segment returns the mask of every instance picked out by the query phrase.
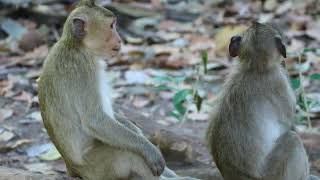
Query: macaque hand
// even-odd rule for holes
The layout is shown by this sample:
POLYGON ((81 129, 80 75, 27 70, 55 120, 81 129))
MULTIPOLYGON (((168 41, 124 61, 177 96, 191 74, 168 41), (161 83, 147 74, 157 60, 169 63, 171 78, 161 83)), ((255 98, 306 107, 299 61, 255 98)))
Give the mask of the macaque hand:
POLYGON ((151 170, 153 175, 155 176, 159 176, 163 173, 165 166, 165 161, 161 153, 156 147, 152 146, 153 147, 149 149, 148 147, 147 151, 143 154, 145 154, 144 157, 146 161, 147 164, 151 170))

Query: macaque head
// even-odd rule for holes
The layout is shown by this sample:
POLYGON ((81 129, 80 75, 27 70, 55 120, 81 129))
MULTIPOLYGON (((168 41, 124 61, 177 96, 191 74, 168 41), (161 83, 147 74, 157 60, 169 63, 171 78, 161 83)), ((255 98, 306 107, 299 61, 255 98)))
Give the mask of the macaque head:
POLYGON ((286 58, 286 48, 282 41, 281 35, 279 31, 273 25, 267 24, 262 24, 255 21, 250 28, 241 36, 233 36, 229 45, 229 52, 231 57, 239 56, 240 60, 244 59, 247 60, 249 59, 253 61, 256 60, 276 61, 280 62, 281 59, 280 56, 286 58))
POLYGON ((95 5, 94 0, 81 0, 77 8, 70 14, 67 20, 64 30, 70 32, 68 33, 69 38, 77 41, 89 51, 95 55, 100 57, 109 58, 113 57, 117 55, 120 49, 121 45, 121 40, 119 35, 116 29, 116 18, 114 14, 110 11, 102 7, 95 5))

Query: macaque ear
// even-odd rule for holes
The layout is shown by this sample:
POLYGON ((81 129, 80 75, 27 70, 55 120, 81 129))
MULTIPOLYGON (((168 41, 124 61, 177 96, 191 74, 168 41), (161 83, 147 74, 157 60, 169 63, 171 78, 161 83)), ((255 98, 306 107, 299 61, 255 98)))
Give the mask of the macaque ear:
POLYGON ((280 54, 285 58, 286 58, 286 48, 284 44, 283 45, 282 41, 280 37, 277 37, 275 38, 276 46, 280 54))
POLYGON ((85 27, 86 25, 86 21, 82 18, 78 17, 74 17, 72 20, 72 29, 73 35, 77 38, 81 39, 82 38, 86 35, 85 27))
POLYGON ((231 39, 229 46, 229 53, 231 57, 235 57, 239 55, 240 48, 242 37, 240 36, 233 36, 231 39))

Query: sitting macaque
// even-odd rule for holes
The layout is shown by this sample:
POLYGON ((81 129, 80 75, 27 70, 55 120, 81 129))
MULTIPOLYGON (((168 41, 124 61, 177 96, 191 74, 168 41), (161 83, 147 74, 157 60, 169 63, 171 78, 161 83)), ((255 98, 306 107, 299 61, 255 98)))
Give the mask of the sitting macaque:
POLYGON ((211 122, 207 131, 207 140, 215 162, 222 175, 225 180, 296 180, 319 179, 309 175, 309 167, 308 158, 302 142, 296 132, 292 131, 293 127, 292 121, 294 117, 296 102, 295 95, 289 84, 286 72, 281 65, 281 56, 286 59, 286 48, 282 41, 281 34, 273 25, 267 24, 254 23, 242 36, 236 36, 232 37, 229 47, 229 52, 231 57, 239 56, 239 62, 227 80, 216 103, 211 116, 211 122))
POLYGON ((194 179, 186 177, 179 177, 172 171, 165 166, 165 161, 160 151, 142 134, 140 129, 127 119, 118 117, 114 112, 112 106, 112 91, 106 78, 104 59, 109 59, 117 55, 120 49, 121 41, 116 29, 116 17, 112 12, 98 5, 92 0, 82 0, 65 21, 62 37, 54 46, 46 58, 39 82, 39 97, 41 113, 45 127, 50 137, 65 161, 69 176, 80 177, 85 180, 118 180, 122 179, 139 180, 194 179))

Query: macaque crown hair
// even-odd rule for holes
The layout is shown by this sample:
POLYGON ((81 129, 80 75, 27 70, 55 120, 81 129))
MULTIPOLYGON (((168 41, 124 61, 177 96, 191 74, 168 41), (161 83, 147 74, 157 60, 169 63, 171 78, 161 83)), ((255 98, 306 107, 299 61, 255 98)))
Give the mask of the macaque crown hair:
POLYGON ((77 6, 79 7, 80 6, 85 6, 92 7, 96 5, 95 2, 95 0, 80 0, 80 1, 77 6))
POLYGON ((278 28, 273 24, 267 24, 269 23, 264 24, 256 22, 253 22, 251 26, 240 36, 232 36, 229 46, 229 52, 231 57, 239 56, 240 61, 252 67, 257 65, 262 67, 275 62, 280 62, 280 56, 286 58, 286 49, 282 39, 283 39, 282 34, 278 28))
POLYGON ((111 20, 116 18, 113 12, 103 7, 96 4, 94 0, 80 0, 77 6, 69 15, 64 25, 63 33, 62 35, 62 39, 67 39, 68 44, 79 46, 86 35, 97 32, 97 30, 104 28, 103 26, 113 21, 111 20))

